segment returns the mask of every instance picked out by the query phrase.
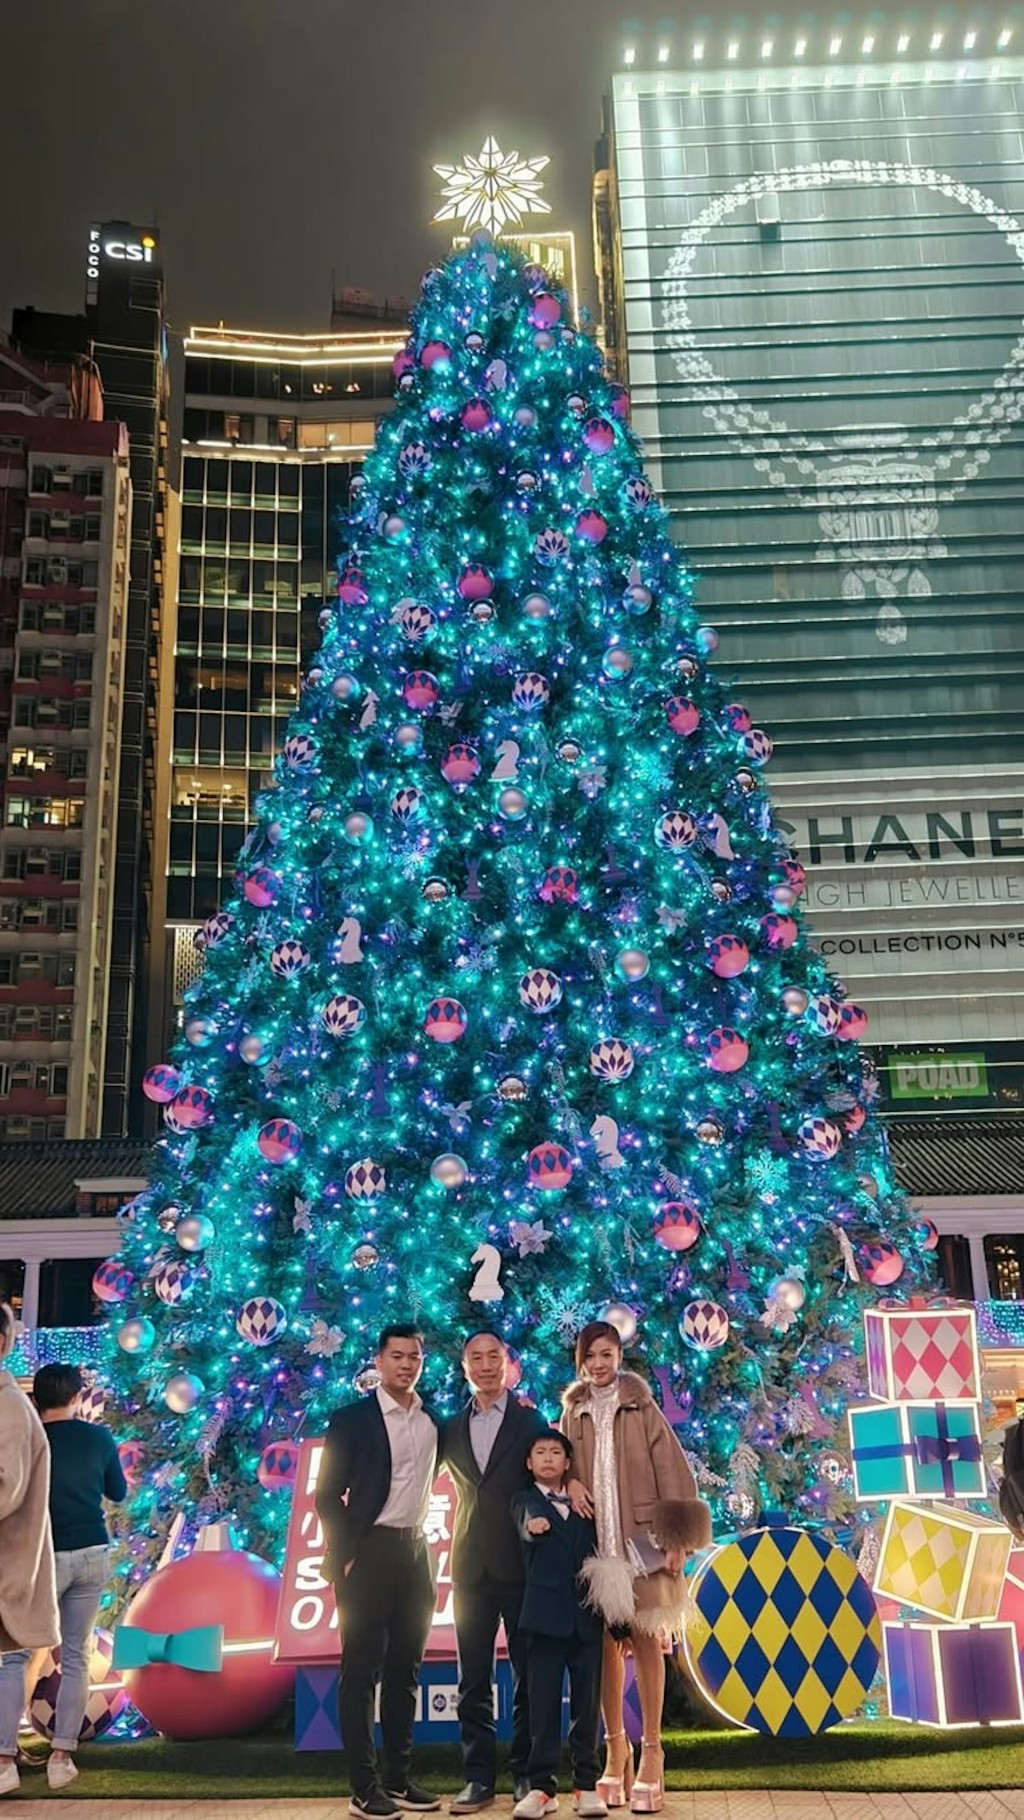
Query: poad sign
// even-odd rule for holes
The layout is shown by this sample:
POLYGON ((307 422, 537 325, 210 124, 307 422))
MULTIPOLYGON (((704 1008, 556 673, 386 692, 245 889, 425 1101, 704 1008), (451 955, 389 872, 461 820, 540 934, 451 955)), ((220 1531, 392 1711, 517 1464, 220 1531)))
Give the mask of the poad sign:
MULTIPOLYGON (((332 1585, 322 1576, 326 1541, 314 1498, 323 1450, 323 1438, 302 1441, 287 1534, 286 1553, 274 1638, 274 1660, 305 1665, 336 1663, 339 1653, 338 1618, 332 1585)), ((454 1658, 456 1652, 450 1560, 452 1524, 456 1500, 455 1486, 446 1472, 441 1472, 434 1482, 425 1528, 428 1543, 437 1567, 437 1605, 426 1651, 427 1657, 454 1658)))

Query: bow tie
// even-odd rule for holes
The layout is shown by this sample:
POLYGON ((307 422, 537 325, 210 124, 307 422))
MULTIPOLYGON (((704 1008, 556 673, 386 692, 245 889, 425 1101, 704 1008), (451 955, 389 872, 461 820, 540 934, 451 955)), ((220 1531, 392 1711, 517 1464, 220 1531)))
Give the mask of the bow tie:
POLYGON ((569 1507, 571 1503, 569 1496, 561 1492, 553 1492, 547 1494, 549 1501, 553 1503, 569 1507))

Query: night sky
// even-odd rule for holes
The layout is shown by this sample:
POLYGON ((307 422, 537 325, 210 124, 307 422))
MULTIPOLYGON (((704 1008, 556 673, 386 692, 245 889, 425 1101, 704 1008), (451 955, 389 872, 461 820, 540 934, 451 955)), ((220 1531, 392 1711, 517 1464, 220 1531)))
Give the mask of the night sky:
MULTIPOLYGON (((82 307, 89 221, 122 218, 160 229, 171 322, 179 329, 212 322, 310 332, 329 325, 331 278, 385 295, 414 292, 423 269, 446 250, 451 230, 428 225, 438 201, 434 161, 456 162, 493 131, 504 149, 552 156, 545 178, 553 225, 574 227, 581 238, 581 274, 590 268, 590 183, 603 94, 627 38, 652 45, 665 26, 665 6, 616 0, 220 0, 48 0, 44 6, 5 6, 0 47, 0 246, 0 327, 6 328, 15 303, 71 311, 82 307)), ((689 50, 694 30, 681 8, 665 35, 689 50)))

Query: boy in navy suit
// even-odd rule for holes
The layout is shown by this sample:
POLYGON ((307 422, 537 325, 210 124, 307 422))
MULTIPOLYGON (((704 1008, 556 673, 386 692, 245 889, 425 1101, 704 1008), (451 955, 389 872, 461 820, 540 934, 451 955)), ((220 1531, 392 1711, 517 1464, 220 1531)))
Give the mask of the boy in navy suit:
POLYGON ((531 1742, 528 1772, 530 1791, 513 1809, 514 1820, 543 1820, 557 1811, 557 1774, 561 1756, 562 1679, 568 1670, 570 1697, 569 1741, 574 1781, 573 1810, 585 1820, 599 1820, 608 1810, 596 1792, 603 1626, 600 1617, 585 1604, 578 1574, 585 1560, 597 1550, 594 1522, 574 1514, 565 1490, 572 1445, 562 1433, 552 1429, 533 1440, 526 1462, 534 1484, 512 1498, 512 1508, 524 1550, 526 1581, 519 1626, 527 1638, 527 1673, 531 1742))

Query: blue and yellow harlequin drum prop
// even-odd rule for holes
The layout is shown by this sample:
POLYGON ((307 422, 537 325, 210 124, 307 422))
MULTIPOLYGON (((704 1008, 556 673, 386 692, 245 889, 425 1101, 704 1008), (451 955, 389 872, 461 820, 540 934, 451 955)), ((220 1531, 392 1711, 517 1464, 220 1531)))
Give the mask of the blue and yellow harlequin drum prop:
POLYGON ((698 1569, 690 1586, 692 1608, 685 1635, 685 1655, 698 1688, 722 1715, 739 1726, 777 1736, 811 1736, 851 1716, 865 1700, 879 1666, 881 1646, 880 1624, 872 1591, 848 1555, 813 1532, 797 1528, 777 1527, 754 1531, 714 1551, 698 1569))

